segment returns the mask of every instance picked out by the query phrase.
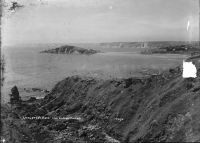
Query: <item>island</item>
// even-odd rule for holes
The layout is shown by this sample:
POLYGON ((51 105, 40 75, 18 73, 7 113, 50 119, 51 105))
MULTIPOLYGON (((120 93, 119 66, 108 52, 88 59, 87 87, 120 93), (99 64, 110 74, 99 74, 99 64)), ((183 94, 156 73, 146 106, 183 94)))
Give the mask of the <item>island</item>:
POLYGON ((54 49, 45 50, 40 52, 40 53, 44 53, 59 54, 68 54, 72 55, 70 54, 85 55, 90 55, 98 53, 100 53, 100 51, 98 50, 91 49, 87 49, 79 47, 69 45, 65 45, 54 49))

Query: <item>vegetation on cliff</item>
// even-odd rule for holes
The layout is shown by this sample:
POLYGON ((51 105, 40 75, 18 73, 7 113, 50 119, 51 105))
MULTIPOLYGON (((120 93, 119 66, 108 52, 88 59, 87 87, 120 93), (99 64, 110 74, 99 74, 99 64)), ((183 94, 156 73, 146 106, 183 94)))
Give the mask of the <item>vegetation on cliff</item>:
MULTIPOLYGON (((16 133, 11 137, 26 143, 26 139, 30 142, 52 142, 56 143, 67 142, 72 142, 76 143, 83 142, 132 142, 145 142, 149 141, 158 142, 185 142, 200 141, 200 73, 200 69, 198 69, 198 77, 194 79, 182 79, 182 69, 178 67, 164 72, 158 75, 154 75, 143 78, 135 78, 108 80, 97 79, 93 78, 76 76, 68 77, 55 85, 51 92, 46 95, 44 99, 31 99, 27 101, 22 101, 20 104, 13 106, 10 112, 8 108, 3 111, 4 114, 11 114, 8 116, 4 115, 3 123, 9 118, 9 123, 3 125, 4 131, 7 126, 14 126, 11 131, 16 133), (12 115, 12 121, 10 117, 12 115), (40 117, 38 120, 36 117, 40 117)), ((6 138, 9 134, 3 136, 6 138)))

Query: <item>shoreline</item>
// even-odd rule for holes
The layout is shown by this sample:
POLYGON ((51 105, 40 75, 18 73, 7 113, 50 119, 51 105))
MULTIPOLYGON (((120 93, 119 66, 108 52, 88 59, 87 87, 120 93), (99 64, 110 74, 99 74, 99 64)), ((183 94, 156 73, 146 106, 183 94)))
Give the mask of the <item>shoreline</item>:
MULTIPOLYGON (((25 124, 31 132, 35 133, 38 132, 33 138, 43 135, 43 140, 54 142, 65 140, 70 140, 73 142, 84 142, 97 140, 100 142, 110 140, 117 142, 149 141, 177 141, 177 129, 172 132, 166 128, 173 128, 173 126, 169 126, 169 124, 177 124, 175 118, 185 118, 181 122, 189 126, 187 119, 189 114, 197 114, 199 113, 189 111, 198 106, 197 98, 200 100, 198 95, 200 91, 199 76, 200 69, 198 69, 198 77, 195 79, 183 79, 182 76, 181 67, 167 70, 158 75, 152 75, 147 77, 139 78, 115 79, 105 80, 88 77, 84 77, 76 76, 68 77, 57 83, 51 91, 42 99, 37 99, 33 98, 18 104, 13 105, 12 111, 20 117, 32 117, 34 116, 55 117, 59 118, 53 120, 49 119, 43 120, 31 119, 20 120, 13 122, 16 126, 21 127, 25 124), (158 132, 151 134, 153 130, 159 128, 158 132), (157 140, 156 135, 162 136, 157 140), (36 132, 32 130, 38 126, 36 132), (167 133, 161 134, 163 129, 167 133), (183 108, 174 108, 179 105, 183 108), (144 129, 143 136, 139 136, 142 132, 144 129), (166 136, 169 132, 172 137, 166 136), (148 115, 151 120, 150 121, 146 118, 148 115), (170 114, 174 114, 173 118, 170 114), (135 134, 131 134, 134 130, 135 134), (131 131, 128 127, 131 126, 131 131), (164 114, 161 116, 158 114, 164 114), (140 126, 142 130, 138 128, 140 126)), ((27 128, 22 128, 22 130, 27 130, 27 128)), ((197 120, 195 124, 199 124, 197 120)))

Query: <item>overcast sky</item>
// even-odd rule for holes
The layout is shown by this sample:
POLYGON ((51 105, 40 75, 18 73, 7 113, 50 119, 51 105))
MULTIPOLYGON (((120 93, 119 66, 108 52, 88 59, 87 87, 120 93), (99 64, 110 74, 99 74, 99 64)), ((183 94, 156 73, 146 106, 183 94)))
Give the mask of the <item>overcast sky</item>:
MULTIPOLYGON (((24 5, 24 7, 19 9, 14 13, 5 12, 3 19, 2 41, 4 45, 26 44, 31 43, 31 44, 38 43, 69 43, 92 42, 133 41, 166 41, 177 40, 181 41, 190 40, 198 40, 199 22, 198 11, 199 13, 199 7, 198 0, 50 0, 40 1, 18 0, 19 3, 24 5), (187 32, 188 19, 190 26, 187 32)), ((9 0, 7 0, 7 4, 9 4, 9 0)), ((5 11, 9 7, 5 7, 5 11)))

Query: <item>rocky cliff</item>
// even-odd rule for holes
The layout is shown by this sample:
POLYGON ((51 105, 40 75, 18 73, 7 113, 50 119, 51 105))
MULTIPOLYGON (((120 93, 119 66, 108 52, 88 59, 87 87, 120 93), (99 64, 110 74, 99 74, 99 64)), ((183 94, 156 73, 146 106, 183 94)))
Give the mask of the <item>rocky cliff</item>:
POLYGON ((13 108, 18 118, 29 117, 45 117, 48 119, 37 119, 31 120, 27 118, 20 123, 16 119, 13 123, 15 127, 21 127, 20 131, 25 137, 33 142, 50 142, 59 143, 68 142, 72 143, 93 142, 101 143, 106 142, 122 142, 126 143, 139 142, 200 142, 200 69, 198 69, 198 77, 194 79, 183 79, 181 75, 182 73, 182 69, 178 67, 164 72, 162 74, 149 76, 144 78, 136 78, 105 80, 86 77, 72 76, 65 79, 56 84, 50 93, 46 95, 44 99, 36 100, 23 101, 20 106, 13 108))
POLYGON ((53 49, 41 51, 41 53, 45 53, 60 54, 77 54, 90 55, 95 54, 101 52, 96 50, 90 49, 86 49, 78 47, 66 45, 64 46, 63 46, 53 49))

